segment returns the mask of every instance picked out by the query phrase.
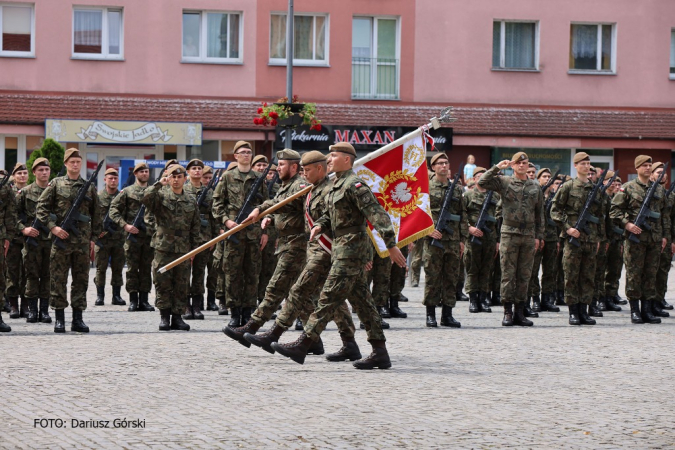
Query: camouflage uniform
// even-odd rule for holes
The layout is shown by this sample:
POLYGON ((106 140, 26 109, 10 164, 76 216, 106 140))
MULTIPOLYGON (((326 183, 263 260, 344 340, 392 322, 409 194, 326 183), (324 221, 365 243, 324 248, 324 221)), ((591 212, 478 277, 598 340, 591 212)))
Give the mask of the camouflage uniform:
POLYGON ((593 297, 597 300, 605 298, 605 286, 605 274, 607 266, 607 250, 611 233, 612 222, 609 216, 609 210, 611 203, 610 197, 606 193, 602 195, 601 202, 601 214, 600 219, 604 224, 605 233, 600 236, 601 240, 596 259, 596 266, 593 297))
MULTIPOLYGON (((0 243, 2 243, 4 248, 4 241, 13 238, 16 233, 17 215, 16 197, 12 188, 6 184, 0 191, 0 243)), ((6 278, 4 274, 6 270, 5 252, 0 250, 0 298, 5 295, 6 287, 6 278)))
MULTIPOLYGON (((406 272, 406 268, 402 268, 395 264, 392 264, 390 260, 390 274, 389 295, 390 299, 394 299, 397 301, 401 300, 403 288, 405 287, 406 272)), ((402 255, 407 259, 408 257, 408 247, 404 246, 401 250, 402 255)))
MULTIPOLYGON (((545 211, 544 249, 535 252, 535 260, 527 294, 531 297, 542 295, 552 295, 556 289, 556 278, 557 274, 556 267, 558 253, 557 246, 559 239, 559 230, 556 224, 550 217, 550 211, 545 211), (540 266, 542 274, 540 286, 539 280, 539 276, 540 266)), ((553 196, 554 194, 548 194, 553 196)))
MULTIPOLYGON (((623 238, 623 229, 618 227, 612 221, 611 226, 607 231, 608 236, 610 240, 610 245, 607 254, 607 263, 604 282, 604 294, 606 297, 617 298, 619 287, 619 282, 623 267, 623 249, 624 245, 623 238), (614 230, 622 232, 619 235, 614 230)), ((616 193, 610 196, 610 211, 611 209, 611 203, 616 193)))
POLYGON ((422 267, 423 263, 424 240, 417 240, 413 248, 410 267, 411 273, 411 285, 414 287, 418 286, 422 267))
MULTIPOLYGON (((488 222, 487 227, 491 233, 485 233, 480 239, 482 245, 472 244, 470 233, 465 241, 464 263, 467 269, 466 289, 467 293, 480 292, 488 293, 491 289, 489 283, 497 253, 496 246, 499 241, 495 222, 488 222)), ((481 192, 477 189, 467 191, 464 195, 464 215, 467 219, 469 226, 474 226, 478 220, 484 202, 488 192, 481 192)), ((488 209, 488 214, 493 217, 498 218, 498 205, 500 198, 499 193, 493 193, 491 205, 488 209)))
MULTIPOLYGON (((124 243, 126 235, 123 229, 115 225, 117 231, 113 233, 107 232, 105 236, 98 238, 99 243, 103 246, 95 245, 95 255, 96 273, 94 281, 96 286, 101 287, 105 286, 106 273, 109 261, 112 273, 111 286, 115 287, 123 285, 122 272, 125 264, 124 243)), ((98 193, 100 210, 100 219, 102 224, 109 211, 110 206, 113 200, 120 193, 117 191, 110 195, 105 188, 98 193)))
MULTIPOLYGON (((41 231, 39 236, 34 239, 38 242, 36 247, 26 243, 22 252, 23 256, 24 265, 26 272, 26 298, 33 298, 48 299, 50 288, 50 267, 49 262, 51 247, 51 233, 47 232, 41 231)), ((33 224, 36 214, 36 210, 39 198, 46 188, 41 188, 37 183, 33 183, 23 189, 18 198, 18 217, 26 220, 16 222, 19 232, 33 224)))
MULTIPOLYGON (((199 246, 214 238, 219 225, 213 215, 212 209, 213 197, 213 192, 209 191, 206 196, 202 206, 199 207, 199 215, 200 221, 199 238, 195 245, 199 246)), ((196 255, 191 265, 191 272, 192 276, 189 291, 189 296, 203 296, 205 292, 206 269, 212 254, 208 249, 196 255)), ((196 189, 189 181, 184 187, 185 191, 194 197, 196 202, 204 190, 208 187, 203 185, 196 189)))
MULTIPOLYGON (((25 291, 26 279, 25 275, 22 255, 22 251, 24 247, 24 242, 23 235, 17 232, 10 240, 9 248, 5 257, 6 263, 6 272, 7 294, 7 298, 17 298, 20 296, 23 300, 25 291)), ((11 188, 15 197, 19 196, 21 191, 13 184, 11 188)), ((24 311, 21 312, 23 316, 24 311)))
MULTIPOLYGON (((276 253, 276 243, 279 236, 273 220, 267 225, 266 229, 268 236, 268 243, 262 251, 262 259, 261 268, 258 286, 258 292, 257 297, 261 302, 264 297, 266 289, 274 273, 278 259, 276 253)), ((280 187, 280 183, 273 183, 269 198, 273 198, 278 192, 280 187)))
POLYGON ((159 181, 144 191, 142 203, 155 219, 156 229, 152 237, 151 246, 154 250, 154 257, 152 266, 156 297, 155 305, 161 310, 170 309, 172 315, 181 315, 185 309, 189 286, 190 268, 190 261, 187 260, 165 273, 160 273, 158 269, 180 257, 195 248, 200 239, 200 218, 195 198, 184 190, 181 194, 176 194, 167 186, 162 186, 159 181))
MULTIPOLYGON (((71 303, 73 310, 85 311, 87 306, 86 295, 89 275, 90 247, 90 240, 101 233, 101 221, 98 196, 94 186, 90 185, 87 196, 80 206, 78 212, 92 219, 87 222, 77 222, 79 237, 70 231, 69 237, 62 242, 65 248, 60 248, 54 243, 51 248, 50 259, 50 306, 56 310, 64 309, 68 306, 67 293, 67 283, 69 269, 72 275, 71 292, 71 303)), ((74 181, 67 176, 54 178, 40 196, 37 207, 37 218, 50 230, 62 223, 80 189, 86 182, 83 178, 79 177, 74 181), (52 213, 56 218, 50 217, 52 213)))
POLYGON ((667 237, 667 243, 665 248, 660 257, 655 289, 656 289, 657 300, 661 302, 665 301, 665 295, 667 291, 668 275, 672 265, 672 260, 673 254, 671 250, 671 243, 675 241, 675 191, 668 197, 667 210, 671 225, 670 230, 665 230, 664 237, 667 237))

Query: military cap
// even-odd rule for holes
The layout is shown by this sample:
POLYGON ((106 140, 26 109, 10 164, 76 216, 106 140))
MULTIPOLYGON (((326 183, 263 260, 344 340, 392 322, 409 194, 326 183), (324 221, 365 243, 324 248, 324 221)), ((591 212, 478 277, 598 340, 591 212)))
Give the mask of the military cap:
POLYGON ((69 158, 74 157, 76 157, 81 158, 79 150, 75 148, 71 148, 67 150, 66 150, 64 154, 64 162, 66 162, 69 158))
POLYGON ((12 171, 12 175, 14 175, 17 171, 26 170, 27 172, 27 168, 25 163, 17 162, 14 167, 12 171))
POLYGON ((283 149, 285 150, 278 151, 276 154, 278 160, 289 160, 293 161, 295 160, 299 161, 301 159, 300 155, 297 151, 290 149, 283 149))
POLYGON ((50 167, 48 159, 43 157, 39 157, 41 158, 37 158, 33 163, 32 168, 33 172, 37 167, 42 166, 50 167))
POLYGON ((179 164, 172 164, 172 165, 168 167, 166 171, 167 175, 173 175, 184 174, 186 173, 186 169, 182 166, 179 164))
POLYGON ((271 164, 271 166, 269 168, 270 171, 277 171, 277 165, 275 164, 271 164))
POLYGON ((536 168, 536 167, 532 162, 528 162, 528 168, 536 168))
POLYGON ((227 166, 226 171, 229 171, 234 169, 238 167, 238 166, 237 162, 232 162, 227 166))
POLYGON ((209 166, 205 166, 203 169, 202 175, 208 174, 209 173, 213 173, 213 169, 209 166))
POLYGON ((537 172, 536 177, 536 179, 538 179, 545 173, 549 173, 549 176, 551 173, 549 168, 542 168, 537 172))
POLYGON ((444 153, 438 153, 432 157, 430 163, 431 167, 432 167, 436 164, 437 160, 442 158, 446 160, 449 160, 448 156, 444 153))
POLYGON ((621 183, 622 183, 622 180, 620 176, 617 176, 615 179, 615 181, 617 181, 621 183))
POLYGON ((149 170, 149 166, 144 162, 143 162, 136 164, 136 165, 133 170, 133 173, 135 173, 140 170, 149 170))
POLYGON ((252 151, 252 147, 250 143, 246 141, 237 141, 235 145, 233 151, 233 153, 237 153, 238 150, 243 147, 246 148, 251 149, 252 151))
POLYGON ((195 159, 197 158, 190 160, 186 167, 186 169, 188 169, 193 166, 198 167, 196 166, 204 168, 204 162, 199 159, 195 159))
POLYGON ((301 165, 306 165, 320 162, 324 162, 327 160, 327 156, 318 151, 314 150, 302 154, 301 165))
POLYGON ((516 152, 512 157, 511 161, 513 162, 517 162, 529 159, 527 154, 524 152, 516 152))
POLYGON ((329 151, 332 152, 339 152, 346 153, 352 155, 356 157, 356 152, 353 146, 348 142, 339 142, 330 146, 329 147, 329 151))
POLYGON ((611 170, 608 170, 605 177, 607 180, 614 176, 615 172, 611 170))
POLYGON ((164 170, 167 170, 169 166, 176 164, 180 164, 179 163, 177 159, 170 159, 165 163, 164 170))
POLYGON ((4 169, 0 169, 0 175, 7 176, 8 176, 8 172, 4 169))
POLYGON ((573 158, 573 163, 576 164, 580 162, 585 160, 589 160, 590 162, 590 157, 587 153, 583 152, 579 152, 575 154, 573 158))
POLYGON ((636 170, 638 168, 645 163, 649 162, 650 163, 652 162, 652 158, 650 156, 644 155, 640 155, 635 158, 635 166, 636 170))
POLYGON ((589 171, 597 173, 597 168, 593 167, 595 166, 590 166, 589 171))
POLYGON ((262 161, 266 163, 269 163, 268 159, 265 155, 259 154, 261 155, 256 155, 253 159, 251 164, 254 165, 262 161))
POLYGON ((481 173, 483 173, 487 171, 485 168, 481 167, 477 167, 473 169, 473 174, 472 176, 474 177, 481 173))
POLYGON ((657 162, 652 164, 652 172, 653 172, 659 168, 660 168, 664 167, 664 163, 660 162, 657 162))
POLYGON ((108 168, 105 172, 104 176, 105 175, 110 175, 119 176, 119 175, 117 170, 113 168, 108 168))

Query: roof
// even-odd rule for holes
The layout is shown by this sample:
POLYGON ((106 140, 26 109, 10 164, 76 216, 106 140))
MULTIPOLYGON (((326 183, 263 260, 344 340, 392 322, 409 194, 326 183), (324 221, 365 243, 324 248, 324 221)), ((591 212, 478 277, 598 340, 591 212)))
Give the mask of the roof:
MULTIPOLYGON (((47 118, 140 121, 201 122, 206 130, 242 130, 261 129, 252 120, 261 101, 249 99, 233 99, 190 97, 167 97, 132 95, 96 95, 0 91, 0 124, 42 125, 47 118)), ((675 109, 593 108, 520 106, 459 105, 454 107, 454 115, 458 120, 451 125, 456 135, 476 135, 648 139, 675 139, 675 109)), ((324 123, 333 125, 398 126, 415 126, 425 124, 443 108, 440 104, 382 103, 351 102, 347 103, 317 103, 318 116, 324 123)))

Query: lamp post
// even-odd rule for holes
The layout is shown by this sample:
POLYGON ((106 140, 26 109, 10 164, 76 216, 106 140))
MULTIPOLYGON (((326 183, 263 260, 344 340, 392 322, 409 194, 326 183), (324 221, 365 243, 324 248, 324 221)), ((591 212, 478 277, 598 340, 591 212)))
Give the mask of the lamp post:
MULTIPOLYGON (((287 76, 286 95, 289 103, 292 103, 293 93, 293 69, 294 47, 294 0, 289 0, 288 4, 287 27, 286 49, 287 65, 287 76)), ((285 147, 290 149, 292 146, 292 128, 286 125, 285 140, 285 147)))

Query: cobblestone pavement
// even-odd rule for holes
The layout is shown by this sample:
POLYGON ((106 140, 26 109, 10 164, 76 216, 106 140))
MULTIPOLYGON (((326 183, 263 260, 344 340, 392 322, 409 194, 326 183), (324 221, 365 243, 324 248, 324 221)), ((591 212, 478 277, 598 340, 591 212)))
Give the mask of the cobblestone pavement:
MULTIPOLYGON (((501 307, 490 314, 468 314, 468 303, 459 302, 455 317, 462 322, 462 329, 424 328, 423 287, 404 289, 411 302, 401 304, 409 319, 390 319, 393 328, 386 333, 393 364, 392 370, 366 372, 354 370, 350 363, 329 363, 322 357, 311 355, 303 366, 256 348, 247 349, 222 335, 223 317, 208 311, 204 321, 192 321, 192 332, 158 332, 159 313, 127 313, 126 308, 109 306, 111 290, 107 287, 106 307, 94 307, 95 289, 90 281, 89 306, 83 317, 92 330, 87 336, 69 332, 55 336, 50 325, 6 319, 14 331, 0 336, 4 349, 0 372, 4 381, 0 395, 1 448, 446 448, 529 447, 638 448, 675 446, 673 399, 675 318, 665 319, 662 325, 630 325, 628 311, 606 314, 595 327, 572 327, 566 324, 566 313, 543 313, 532 328, 501 328, 501 307), (113 428, 115 419, 144 420, 144 428, 113 428), (73 427, 73 421, 110 421, 109 428, 73 427), (36 419, 62 419, 65 428, 43 427, 33 425, 36 419)), ((323 335, 327 352, 338 350, 341 343, 333 323, 323 335)), ((363 353, 370 351, 363 330, 356 333, 363 353)), ((295 339, 299 332, 289 331, 281 340, 295 339)), ((70 310, 65 314, 70 328, 70 310)))

